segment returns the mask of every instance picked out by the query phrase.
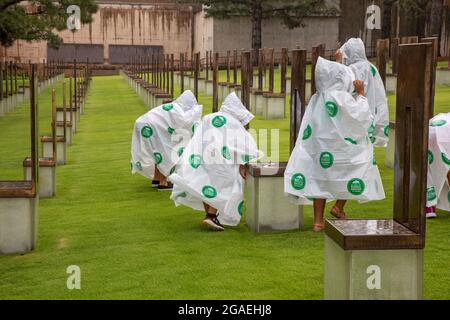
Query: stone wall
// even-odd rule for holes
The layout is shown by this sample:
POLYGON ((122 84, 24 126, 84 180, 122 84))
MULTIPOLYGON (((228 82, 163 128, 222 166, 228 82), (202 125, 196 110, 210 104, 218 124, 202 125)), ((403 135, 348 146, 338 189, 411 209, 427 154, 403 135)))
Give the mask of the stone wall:
MULTIPOLYGON (((175 53, 191 51, 192 38, 191 40, 193 15, 191 6, 186 6, 167 3, 160 4, 157 0, 158 4, 99 4, 99 11, 94 15, 92 24, 83 25, 81 29, 74 32, 67 30, 59 33, 66 44, 88 44, 103 45, 103 58, 105 63, 109 63, 109 45, 134 45, 139 46, 148 45, 164 47, 165 52, 175 53)), ((17 41, 11 48, 2 48, 0 57, 24 61, 42 62, 47 56, 47 47, 45 42, 35 42, 29 43, 22 41, 17 41)), ((86 59, 83 55, 80 59, 86 59)))

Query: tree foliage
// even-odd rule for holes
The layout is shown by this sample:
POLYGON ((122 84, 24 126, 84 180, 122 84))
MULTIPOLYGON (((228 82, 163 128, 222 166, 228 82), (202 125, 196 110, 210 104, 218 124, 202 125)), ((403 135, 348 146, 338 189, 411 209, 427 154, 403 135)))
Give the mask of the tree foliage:
POLYGON ((32 0, 27 2, 18 0, 0 0, 0 44, 7 47, 12 45, 15 40, 24 40, 28 41, 39 40, 43 40, 47 41, 50 47, 56 48, 62 43, 62 39, 58 36, 57 31, 61 31, 67 28, 67 20, 70 14, 66 12, 68 6, 72 5, 76 5, 80 7, 81 14, 80 19, 81 23, 88 23, 92 21, 92 15, 97 11, 98 7, 94 0, 32 0))

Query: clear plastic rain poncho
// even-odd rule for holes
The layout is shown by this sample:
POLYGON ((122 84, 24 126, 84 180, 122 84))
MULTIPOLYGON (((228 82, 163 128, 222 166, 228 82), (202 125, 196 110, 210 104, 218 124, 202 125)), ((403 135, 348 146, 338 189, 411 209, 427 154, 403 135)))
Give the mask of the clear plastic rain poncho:
POLYGON ((244 106, 233 91, 225 100, 219 112, 205 116, 197 128, 193 137, 188 145, 173 174, 168 179, 175 185, 171 197, 177 206, 181 204, 197 210, 204 210, 203 202, 218 210, 218 219, 223 225, 234 226, 239 225, 244 209, 244 181, 239 172, 239 166, 258 160, 262 155, 253 137, 246 131, 245 127, 254 117, 244 106))
POLYGON ((361 202, 384 199, 385 195, 380 175, 374 156, 374 149, 369 138, 368 129, 374 121, 366 98, 361 96, 353 97, 351 93, 354 89, 354 75, 350 69, 344 65, 319 58, 316 68, 316 82, 317 92, 311 99, 305 113, 296 145, 288 164, 285 174, 285 193, 297 204, 311 204, 313 199, 340 200, 357 200, 361 202))
POLYGON ((438 209, 444 210, 450 212, 450 188, 447 175, 450 170, 450 113, 445 114, 439 114, 430 121, 429 144, 428 160, 429 164, 428 169, 427 207, 437 206, 438 209))
POLYGON ((131 153, 132 155, 131 165, 133 174, 138 173, 150 179, 154 179, 154 168, 156 164, 160 172, 165 176, 169 176, 191 138, 195 124, 201 120, 202 110, 202 106, 199 106, 195 97, 191 91, 186 91, 173 102, 158 107, 153 109, 144 115, 137 119, 133 132, 131 153))
POLYGON ((357 80, 363 81, 365 86, 365 95, 368 100, 371 112, 374 117, 374 124, 369 128, 371 140, 376 147, 387 147, 389 129, 389 113, 386 92, 383 82, 377 68, 369 62, 366 56, 364 42, 358 38, 351 38, 339 49, 343 56, 343 63, 351 68, 355 74, 357 80))

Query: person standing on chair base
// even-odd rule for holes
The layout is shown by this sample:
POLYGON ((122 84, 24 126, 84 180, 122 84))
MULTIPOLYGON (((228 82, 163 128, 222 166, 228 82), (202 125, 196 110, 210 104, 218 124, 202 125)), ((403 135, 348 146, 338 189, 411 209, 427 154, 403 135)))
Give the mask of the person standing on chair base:
POLYGON ((360 81, 356 81, 352 70, 344 65, 319 58, 316 68, 316 84, 317 92, 311 99, 305 113, 297 142, 288 164, 285 174, 285 193, 296 204, 303 205, 314 204, 314 232, 321 232, 324 228, 324 209, 327 201, 338 200, 330 213, 337 218, 346 219, 344 208, 347 200, 355 200, 361 202, 384 199, 385 195, 379 171, 374 156, 373 146, 369 136, 369 129, 372 125, 373 119, 367 100, 364 96, 364 84, 360 81), (351 95, 355 89, 357 93, 356 99, 351 95))

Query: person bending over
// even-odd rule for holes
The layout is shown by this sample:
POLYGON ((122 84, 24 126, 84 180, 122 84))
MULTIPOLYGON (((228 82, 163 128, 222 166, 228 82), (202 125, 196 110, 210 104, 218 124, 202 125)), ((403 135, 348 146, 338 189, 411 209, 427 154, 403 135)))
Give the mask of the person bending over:
POLYGON ((165 104, 153 109, 136 120, 133 132, 131 154, 132 155, 131 166, 133 174, 138 173, 152 180, 152 187, 158 187, 158 190, 170 190, 173 188, 166 179, 174 169, 177 162, 183 153, 185 147, 191 139, 196 124, 200 121, 202 113, 202 108, 191 91, 186 91, 174 101, 171 103, 165 104))
POLYGON ((220 111, 204 117, 187 147, 185 152, 176 167, 175 172, 168 178, 174 185, 171 198, 177 205, 184 205, 206 213, 203 223, 214 231, 224 231, 224 225, 235 226, 239 224, 244 210, 244 197, 245 165, 260 158, 262 154, 258 149, 255 141, 245 127, 254 117, 245 107, 233 91, 225 100, 220 111))

